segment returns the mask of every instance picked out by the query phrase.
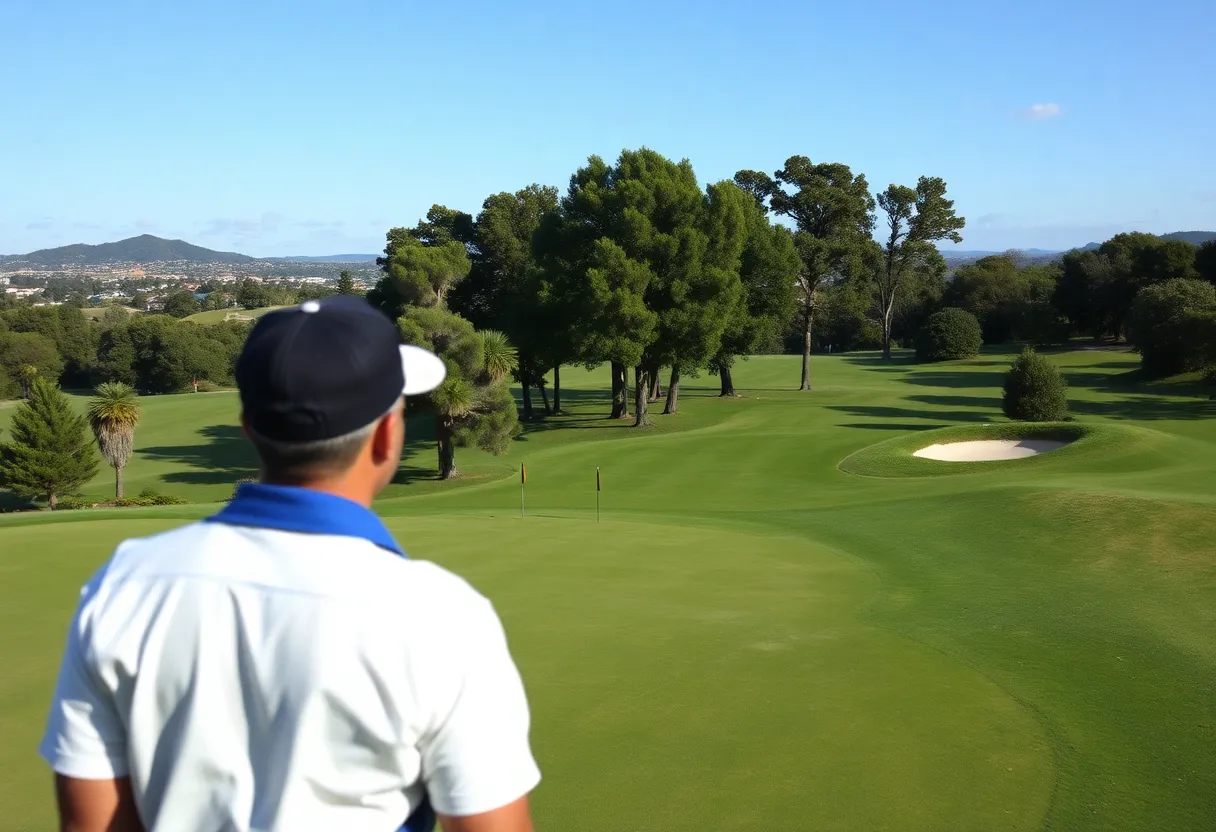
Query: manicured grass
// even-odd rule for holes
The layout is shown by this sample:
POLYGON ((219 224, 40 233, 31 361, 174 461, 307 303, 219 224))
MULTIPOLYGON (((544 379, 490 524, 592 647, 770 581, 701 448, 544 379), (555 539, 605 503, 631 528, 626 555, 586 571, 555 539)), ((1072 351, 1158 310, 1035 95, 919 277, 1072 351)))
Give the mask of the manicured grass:
POLYGON ((186 320, 201 324, 223 323, 230 316, 243 320, 254 320, 269 312, 284 307, 274 306, 250 310, 242 309, 231 309, 213 310, 196 313, 185 318, 186 320))
MULTIPOLYGON (((88 318, 95 320, 99 320, 103 318, 108 307, 82 308, 82 313, 88 318)), ((121 307, 129 314, 136 314, 140 311, 131 307, 121 307)))
MULTIPOLYGON (((533 703, 535 747, 547 778, 534 798, 540 828, 589 830, 1201 830, 1216 816, 1216 493, 1216 404, 1197 397, 1189 382, 1143 385, 1127 352, 1075 352, 1052 355, 1067 374, 1080 442, 1054 454, 936 477, 937 470, 849 472, 849 460, 880 466, 943 436, 1001 424, 999 378, 1013 355, 993 352, 973 361, 927 366, 866 356, 815 357, 815 391, 796 394, 797 358, 756 358, 735 368, 744 399, 717 399, 710 379, 693 380, 681 397, 681 412, 640 433, 605 419, 607 373, 563 372, 565 415, 532 426, 502 459, 461 448, 457 464, 471 475, 454 485, 428 479, 435 453, 429 441, 412 449, 402 479, 376 507, 412 555, 450 565, 492 598, 503 615, 533 703), (518 465, 528 463, 527 517, 520 519, 518 465), (595 523, 595 467, 603 472, 602 523, 595 523)), ((0 685, 2 829, 47 828, 52 814, 46 774, 34 756, 64 629, 80 584, 121 537, 150 533, 214 509, 186 508, 38 513, 0 517, 0 649, 9 661, 0 685)), ((251 468, 236 426, 236 395, 217 393, 148 398, 128 481, 199 499, 222 499, 251 468)), ((109 475, 103 471, 92 492, 104 495, 109 475)))

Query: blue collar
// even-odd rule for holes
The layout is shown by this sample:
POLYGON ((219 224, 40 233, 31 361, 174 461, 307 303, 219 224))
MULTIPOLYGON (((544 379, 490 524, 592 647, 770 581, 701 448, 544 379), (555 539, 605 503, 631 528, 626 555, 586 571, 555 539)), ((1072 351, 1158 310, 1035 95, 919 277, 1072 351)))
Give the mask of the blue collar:
POLYGON ((204 521, 304 533, 355 537, 364 539, 382 548, 404 556, 403 552, 379 518, 367 508, 342 497, 298 487, 245 483, 240 485, 232 501, 219 512, 204 521))

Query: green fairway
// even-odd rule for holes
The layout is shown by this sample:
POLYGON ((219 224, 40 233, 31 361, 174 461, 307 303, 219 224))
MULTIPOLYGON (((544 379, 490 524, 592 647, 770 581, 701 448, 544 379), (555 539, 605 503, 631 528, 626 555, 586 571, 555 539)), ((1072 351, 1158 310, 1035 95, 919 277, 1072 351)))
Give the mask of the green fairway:
MULTIPOLYGON (((534 797, 538 828, 558 830, 1208 830, 1216 811, 1216 408, 1189 380, 1143 385, 1129 352, 1078 350, 1050 354, 1070 383, 1072 446, 1032 460, 955 466, 910 458, 911 451, 931 442, 1003 431, 999 382, 1012 354, 994 351, 972 361, 927 366, 865 354, 814 358, 815 391, 797 394, 798 357, 758 357, 735 367, 740 399, 718 399, 715 378, 685 380, 680 412, 639 433, 608 419, 608 372, 563 372, 565 415, 530 426, 505 458, 459 448, 460 481, 437 484, 425 417, 410 420, 414 438, 400 476, 377 507, 408 552, 453 568, 493 599, 505 622, 532 701, 535 749, 546 778, 534 797), (528 464, 527 516, 521 518, 518 464, 528 464), (596 521, 595 468, 602 469, 601 522, 596 521)), ((81 584, 122 537, 149 533, 213 511, 215 506, 30 513, 0 517, 0 647, 9 664, 0 684, 1 830, 50 828, 49 777, 35 754, 66 623, 81 584)), ((234 392, 147 397, 127 480, 130 493, 149 486, 196 501, 222 500, 254 469, 239 430, 234 392)), ((112 472, 103 468, 86 493, 100 499, 112 491, 112 472)), ((0 437, 13 409, 0 407, 0 437)))
POLYGON ((220 323, 230 319, 250 321, 254 320, 269 312, 284 307, 278 306, 273 306, 249 310, 245 309, 224 309, 199 312, 189 316, 184 319, 200 324, 211 324, 220 323))

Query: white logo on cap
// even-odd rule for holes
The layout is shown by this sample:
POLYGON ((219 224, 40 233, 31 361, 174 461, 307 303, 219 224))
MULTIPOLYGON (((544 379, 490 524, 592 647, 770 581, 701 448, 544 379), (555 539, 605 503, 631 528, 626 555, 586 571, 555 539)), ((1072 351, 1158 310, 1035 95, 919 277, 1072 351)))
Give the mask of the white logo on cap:
POLYGON ((301 311, 308 313, 317 313, 320 309, 320 304, 316 301, 309 300, 300 305, 301 311))

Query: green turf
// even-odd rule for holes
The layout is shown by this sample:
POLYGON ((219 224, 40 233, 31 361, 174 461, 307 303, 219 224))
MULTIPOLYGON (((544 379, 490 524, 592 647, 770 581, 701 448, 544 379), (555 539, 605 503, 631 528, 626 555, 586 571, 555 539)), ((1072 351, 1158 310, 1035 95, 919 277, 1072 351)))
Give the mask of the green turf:
MULTIPOLYGON (((533 702, 535 745, 546 779, 534 798, 540 828, 589 830, 1201 830, 1216 816, 1216 452, 1216 407, 1188 380, 1146 386, 1127 352, 1079 351, 1052 355, 1069 376, 1078 443, 1035 460, 955 468, 903 468, 911 449, 940 439, 937 429, 958 426, 957 437, 999 422, 999 381, 1009 353, 932 367, 859 355, 814 359, 816 390, 796 394, 797 358, 759 358, 738 365, 735 379, 747 398, 717 399, 710 379, 693 380, 681 398, 682 411, 641 434, 605 419, 607 374, 564 372, 566 416, 530 428, 504 459, 461 449, 457 463, 470 474, 461 484, 436 484, 425 476, 435 454, 429 443, 412 450, 403 479, 377 507, 409 551, 458 569, 494 600, 505 620, 533 702), (517 464, 528 463, 527 517, 520 520, 517 464), (595 524, 594 467, 603 468, 602 523, 595 524)), ((78 586, 119 538, 163 528, 212 509, 186 508, 21 514, 0 518, 0 647, 10 670, 0 680, 0 805, 9 808, 0 829, 46 828, 51 812, 45 773, 33 756, 62 635, 78 586)), ((236 430, 233 393, 149 397, 129 480, 199 499, 221 499, 250 467, 236 430)), ((90 488, 104 495, 105 474, 90 488)))
POLYGON ((230 317, 240 320, 254 320, 269 312, 284 307, 278 306, 271 306, 251 310, 241 309, 223 309, 198 312, 183 319, 201 324, 207 324, 222 323, 230 317))

